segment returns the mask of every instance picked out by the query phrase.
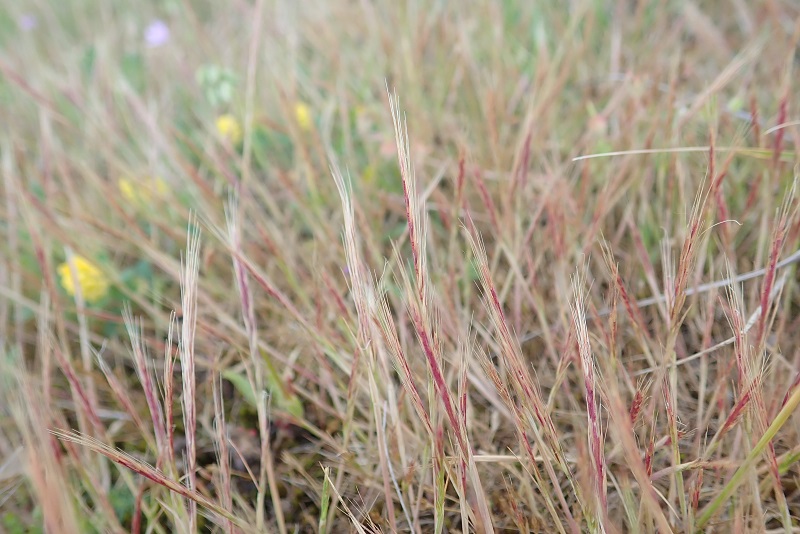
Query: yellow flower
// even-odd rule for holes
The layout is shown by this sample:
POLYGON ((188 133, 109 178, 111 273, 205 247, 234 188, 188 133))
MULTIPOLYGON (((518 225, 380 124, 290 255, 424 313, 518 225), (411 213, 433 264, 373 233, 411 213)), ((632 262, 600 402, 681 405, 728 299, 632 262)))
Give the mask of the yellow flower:
MULTIPOLYGON (((73 261, 78 283, 83 298, 88 302, 92 302, 102 299, 108 292, 110 283, 108 279, 97 266, 82 256, 75 255, 73 261)), ((64 262, 58 266, 57 271, 60 277, 62 286, 69 295, 75 295, 75 291, 76 285, 72 275, 72 271, 68 262, 64 262)))
POLYGON ((218 133, 221 138, 228 141, 233 145, 237 145, 241 142, 243 134, 241 126, 238 120, 231 114, 222 114, 216 120, 216 128, 218 133))
POLYGON ((128 202, 133 203, 138 203, 138 196, 136 191, 130 179, 124 178, 120 178, 118 181, 118 187, 122 195, 128 202))
POLYGON ((302 130, 307 131, 312 128, 312 120, 310 108, 306 104, 302 102, 296 103, 294 108, 295 118, 299 126, 302 130))
POLYGON ((371 164, 365 169, 363 173, 362 178, 363 183, 370 185, 374 183, 377 174, 377 170, 375 165, 371 164))
POLYGON ((167 197, 169 193, 169 186, 161 177, 151 177, 145 180, 137 182, 131 179, 123 177, 118 180, 118 187, 122 195, 129 203, 139 205, 150 205, 155 197, 163 199, 167 197))

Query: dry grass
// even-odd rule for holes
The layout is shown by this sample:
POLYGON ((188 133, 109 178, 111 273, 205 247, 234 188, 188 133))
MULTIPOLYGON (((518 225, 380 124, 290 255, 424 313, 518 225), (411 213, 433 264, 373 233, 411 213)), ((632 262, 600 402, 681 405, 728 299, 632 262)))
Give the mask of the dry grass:
POLYGON ((0 0, 0 192, 0 424, 0 531, 11 532, 691 532, 800 532, 800 341, 795 266, 800 256, 798 47, 800 8, 790 1, 632 2, 433 2, 275 1, 107 3, 0 0), (158 28, 144 29, 158 17, 170 28, 169 40, 154 47, 158 28))

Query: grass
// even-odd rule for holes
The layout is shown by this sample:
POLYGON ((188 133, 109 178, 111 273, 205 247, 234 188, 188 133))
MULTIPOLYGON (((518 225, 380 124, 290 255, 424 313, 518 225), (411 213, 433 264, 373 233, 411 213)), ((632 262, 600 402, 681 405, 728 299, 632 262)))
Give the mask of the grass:
POLYGON ((800 532, 800 362, 796 268, 800 247, 797 63, 800 11, 793 1, 716 2, 401 2, 172 1, 129 3, 0 1, 0 262, 0 532, 572 532, 800 532))

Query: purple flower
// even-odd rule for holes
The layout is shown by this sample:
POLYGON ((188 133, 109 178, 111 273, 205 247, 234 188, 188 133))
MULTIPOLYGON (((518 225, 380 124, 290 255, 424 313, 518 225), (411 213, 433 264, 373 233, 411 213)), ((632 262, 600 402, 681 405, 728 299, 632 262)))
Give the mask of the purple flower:
POLYGON ((159 19, 157 19, 150 23, 145 30, 144 36, 146 44, 149 48, 155 48, 166 44, 170 37, 170 32, 169 28, 165 22, 159 19))
POLYGON ((20 16, 18 20, 18 24, 21 30, 26 31, 30 31, 37 27, 38 23, 38 20, 36 16, 32 14, 25 14, 20 16))

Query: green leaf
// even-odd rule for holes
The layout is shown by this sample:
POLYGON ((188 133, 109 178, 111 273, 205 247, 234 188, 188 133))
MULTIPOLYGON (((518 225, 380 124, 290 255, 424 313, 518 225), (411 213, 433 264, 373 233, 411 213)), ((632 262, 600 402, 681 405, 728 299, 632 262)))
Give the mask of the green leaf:
POLYGON ((93 76, 97 53, 95 45, 90 45, 85 49, 80 62, 80 69, 82 74, 85 79, 89 79, 93 76))
POLYGON ((152 264, 148 261, 144 260, 140 260, 135 264, 121 272, 121 281, 128 287, 133 288, 143 280, 148 283, 152 281, 153 273, 152 264))
POLYGON ((283 133, 271 130, 261 125, 257 125, 254 130, 252 139, 253 141, 253 155, 260 168, 265 170, 273 167, 277 167, 283 169, 288 169, 292 167, 294 156, 294 146, 290 137, 283 133))
POLYGON ((257 399, 248 379, 244 376, 231 370, 226 370, 222 372, 222 377, 231 382, 236 389, 243 397, 247 402, 253 406, 257 406, 257 399))
POLYGON ((9 534, 24 534, 28 531, 25 526, 16 514, 9 512, 4 514, 2 522, 3 526, 3 530, 9 534))
POLYGON ((283 386, 283 382, 277 372, 272 366, 270 362, 267 362, 267 373, 266 377, 268 384, 268 389, 273 396, 274 401, 278 408, 285 411, 299 419, 304 419, 304 413, 303 406, 299 398, 295 395, 288 393, 283 386))
POLYGON ((323 470, 324 478, 321 496, 320 514, 319 518, 318 531, 321 534, 327 533, 328 528, 327 519, 330 501, 330 487, 331 485, 329 476, 330 474, 330 467, 324 467, 323 470))
POLYGON ((228 104, 232 101, 238 82, 236 75, 232 71, 213 64, 200 66, 194 75, 197 83, 200 87, 208 103, 213 107, 220 107, 228 104))
POLYGON ((133 53, 129 53, 123 56, 121 66, 122 73, 124 77, 137 92, 143 92, 145 85, 145 66, 143 56, 140 54, 135 52, 133 53))
MULTIPOLYGON (((272 398, 273 404, 276 408, 290 414, 299 419, 304 419, 304 411, 302 403, 298 397, 286 391, 278 374, 271 365, 267 361, 266 372, 267 390, 270 394, 272 398)), ((246 401, 254 407, 258 406, 258 398, 246 376, 231 370, 226 370, 222 372, 222 377, 232 383, 246 401)))
POLYGON ((123 523, 129 521, 133 516, 135 508, 135 497, 130 491, 128 487, 124 484, 120 484, 112 489, 109 495, 109 499, 115 511, 117 518, 123 523))

